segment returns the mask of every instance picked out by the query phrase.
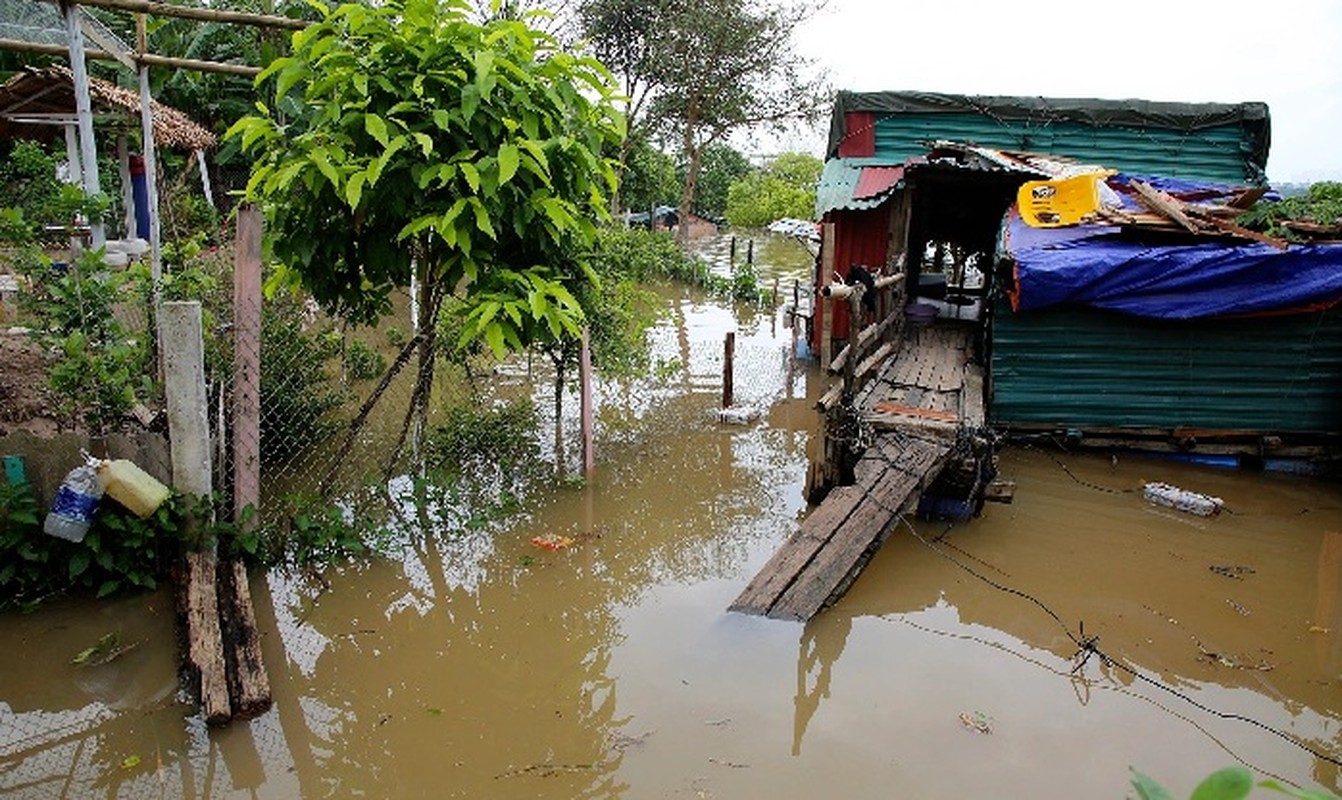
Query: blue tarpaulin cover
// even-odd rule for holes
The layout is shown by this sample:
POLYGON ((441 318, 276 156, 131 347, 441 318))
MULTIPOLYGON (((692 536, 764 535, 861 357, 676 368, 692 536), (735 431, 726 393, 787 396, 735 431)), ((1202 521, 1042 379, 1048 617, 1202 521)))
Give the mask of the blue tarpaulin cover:
MULTIPOLYGON (((1167 245, 1127 237, 1115 226, 1083 225, 1060 228, 1032 228, 1025 224, 1014 205, 1008 213, 1002 245, 1005 255, 1016 263, 1016 285, 1011 297, 1014 310, 1023 311, 1065 304, 1087 305, 1152 318, 1187 319, 1232 315, 1278 313, 1316 309, 1342 301, 1342 244, 1291 244, 1285 252, 1269 245, 1220 239, 1198 244, 1167 245)), ((1224 196, 1234 190, 1209 184, 1141 177, 1155 187, 1185 198, 1201 193, 1211 197, 1224 196)), ((1106 181, 1119 192, 1125 206, 1138 207, 1132 198, 1121 192, 1133 177, 1119 174, 1106 181)))

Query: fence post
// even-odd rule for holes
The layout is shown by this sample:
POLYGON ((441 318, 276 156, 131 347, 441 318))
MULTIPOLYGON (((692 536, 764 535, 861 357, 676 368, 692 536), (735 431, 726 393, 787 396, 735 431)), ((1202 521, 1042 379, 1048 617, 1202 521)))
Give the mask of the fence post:
MULTIPOLYGON (((174 487, 190 497, 209 497, 212 488, 207 398, 205 389, 201 308, 198 301, 161 303, 159 313, 174 487)), ((228 720, 231 714, 218 609, 216 552, 212 541, 209 546, 185 553, 187 583, 183 590, 188 642, 188 661, 199 677, 202 709, 207 723, 218 724, 228 720)), ((187 527, 193 528, 195 520, 188 516, 187 527)))
POLYGON ((835 224, 826 222, 822 228, 822 261, 821 274, 814 289, 816 300, 816 310, 821 314, 821 334, 820 351, 818 355, 821 374, 827 374, 832 358, 831 345, 833 326, 833 316, 835 305, 821 294, 821 290, 835 277, 835 224))
POLYGON ((726 332, 724 340, 723 392, 722 399, 722 405, 725 410, 733 405, 733 385, 735 332, 726 332))
POLYGON ((579 367, 580 373, 580 390, 581 428, 584 474, 590 478, 595 468, 594 443, 594 407, 591 354, 588 327, 583 327, 579 367))
POLYGON ((234 482, 234 520, 241 522, 244 508, 259 505, 260 455, 259 451, 261 300, 261 253, 262 219, 260 210, 252 204, 242 204, 237 211, 234 280, 234 366, 232 399, 234 482))

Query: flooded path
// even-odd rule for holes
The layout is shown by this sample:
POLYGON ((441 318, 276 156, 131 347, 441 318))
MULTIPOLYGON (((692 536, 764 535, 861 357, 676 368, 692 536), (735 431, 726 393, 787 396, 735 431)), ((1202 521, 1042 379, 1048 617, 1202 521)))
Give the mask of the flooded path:
POLYGON ((658 390, 605 388, 598 474, 582 488, 556 488, 531 502, 527 516, 452 539, 422 538, 393 558, 309 575, 269 574, 254 581, 276 706, 252 722, 211 731, 174 699, 176 646, 167 594, 58 605, 31 616, 0 616, 0 794, 22 797, 450 797, 735 798, 762 797, 1125 797, 1129 765, 1151 774, 1182 797, 1208 772, 1238 762, 1291 783, 1342 790, 1338 768, 1235 714, 1342 758, 1342 486, 1303 477, 1214 470, 1132 456, 1083 456, 1023 447, 1002 452, 1001 473, 1018 484, 1014 505, 989 505, 980 519, 954 528, 928 522, 898 529, 841 603, 806 625, 728 614, 724 609, 806 512, 801 497, 816 380, 781 381, 788 331, 767 315, 737 321, 723 306, 687 295, 672 298, 671 323, 656 336, 659 358, 689 358, 658 390), (738 329, 738 392, 770 409, 750 428, 715 424, 722 332, 738 329), (1208 520, 1150 506, 1135 491, 1143 480, 1160 480, 1224 498, 1230 512, 1208 520), (73 655, 114 628, 138 646, 106 666, 75 668, 73 655), (1091 658, 1072 674, 1081 624, 1103 653, 1133 672, 1091 658), (552 553, 529 542, 543 532, 570 536, 575 545, 552 553))

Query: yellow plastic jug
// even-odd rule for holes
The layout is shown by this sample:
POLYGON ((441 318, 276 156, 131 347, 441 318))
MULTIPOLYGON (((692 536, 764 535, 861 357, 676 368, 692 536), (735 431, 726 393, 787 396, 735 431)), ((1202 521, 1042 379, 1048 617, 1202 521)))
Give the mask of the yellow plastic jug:
POLYGON ((96 470, 98 479, 106 494, 141 518, 150 516, 170 496, 170 489, 132 462, 126 459, 100 460, 96 470))

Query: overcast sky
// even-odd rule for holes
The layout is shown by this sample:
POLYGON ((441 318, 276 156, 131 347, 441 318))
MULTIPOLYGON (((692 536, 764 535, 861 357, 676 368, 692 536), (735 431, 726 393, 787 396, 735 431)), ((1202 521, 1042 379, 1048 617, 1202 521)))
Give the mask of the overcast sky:
MULTIPOLYGON (((1265 101, 1269 106, 1273 133, 1268 175, 1275 182, 1342 178, 1342 3, 1337 0, 1124 0, 1120 2, 961 0, 832 0, 797 32, 795 45, 821 69, 835 89, 936 91, 952 93, 1214 102, 1265 101)), ((823 131, 785 141, 787 146, 821 153, 823 131)))

